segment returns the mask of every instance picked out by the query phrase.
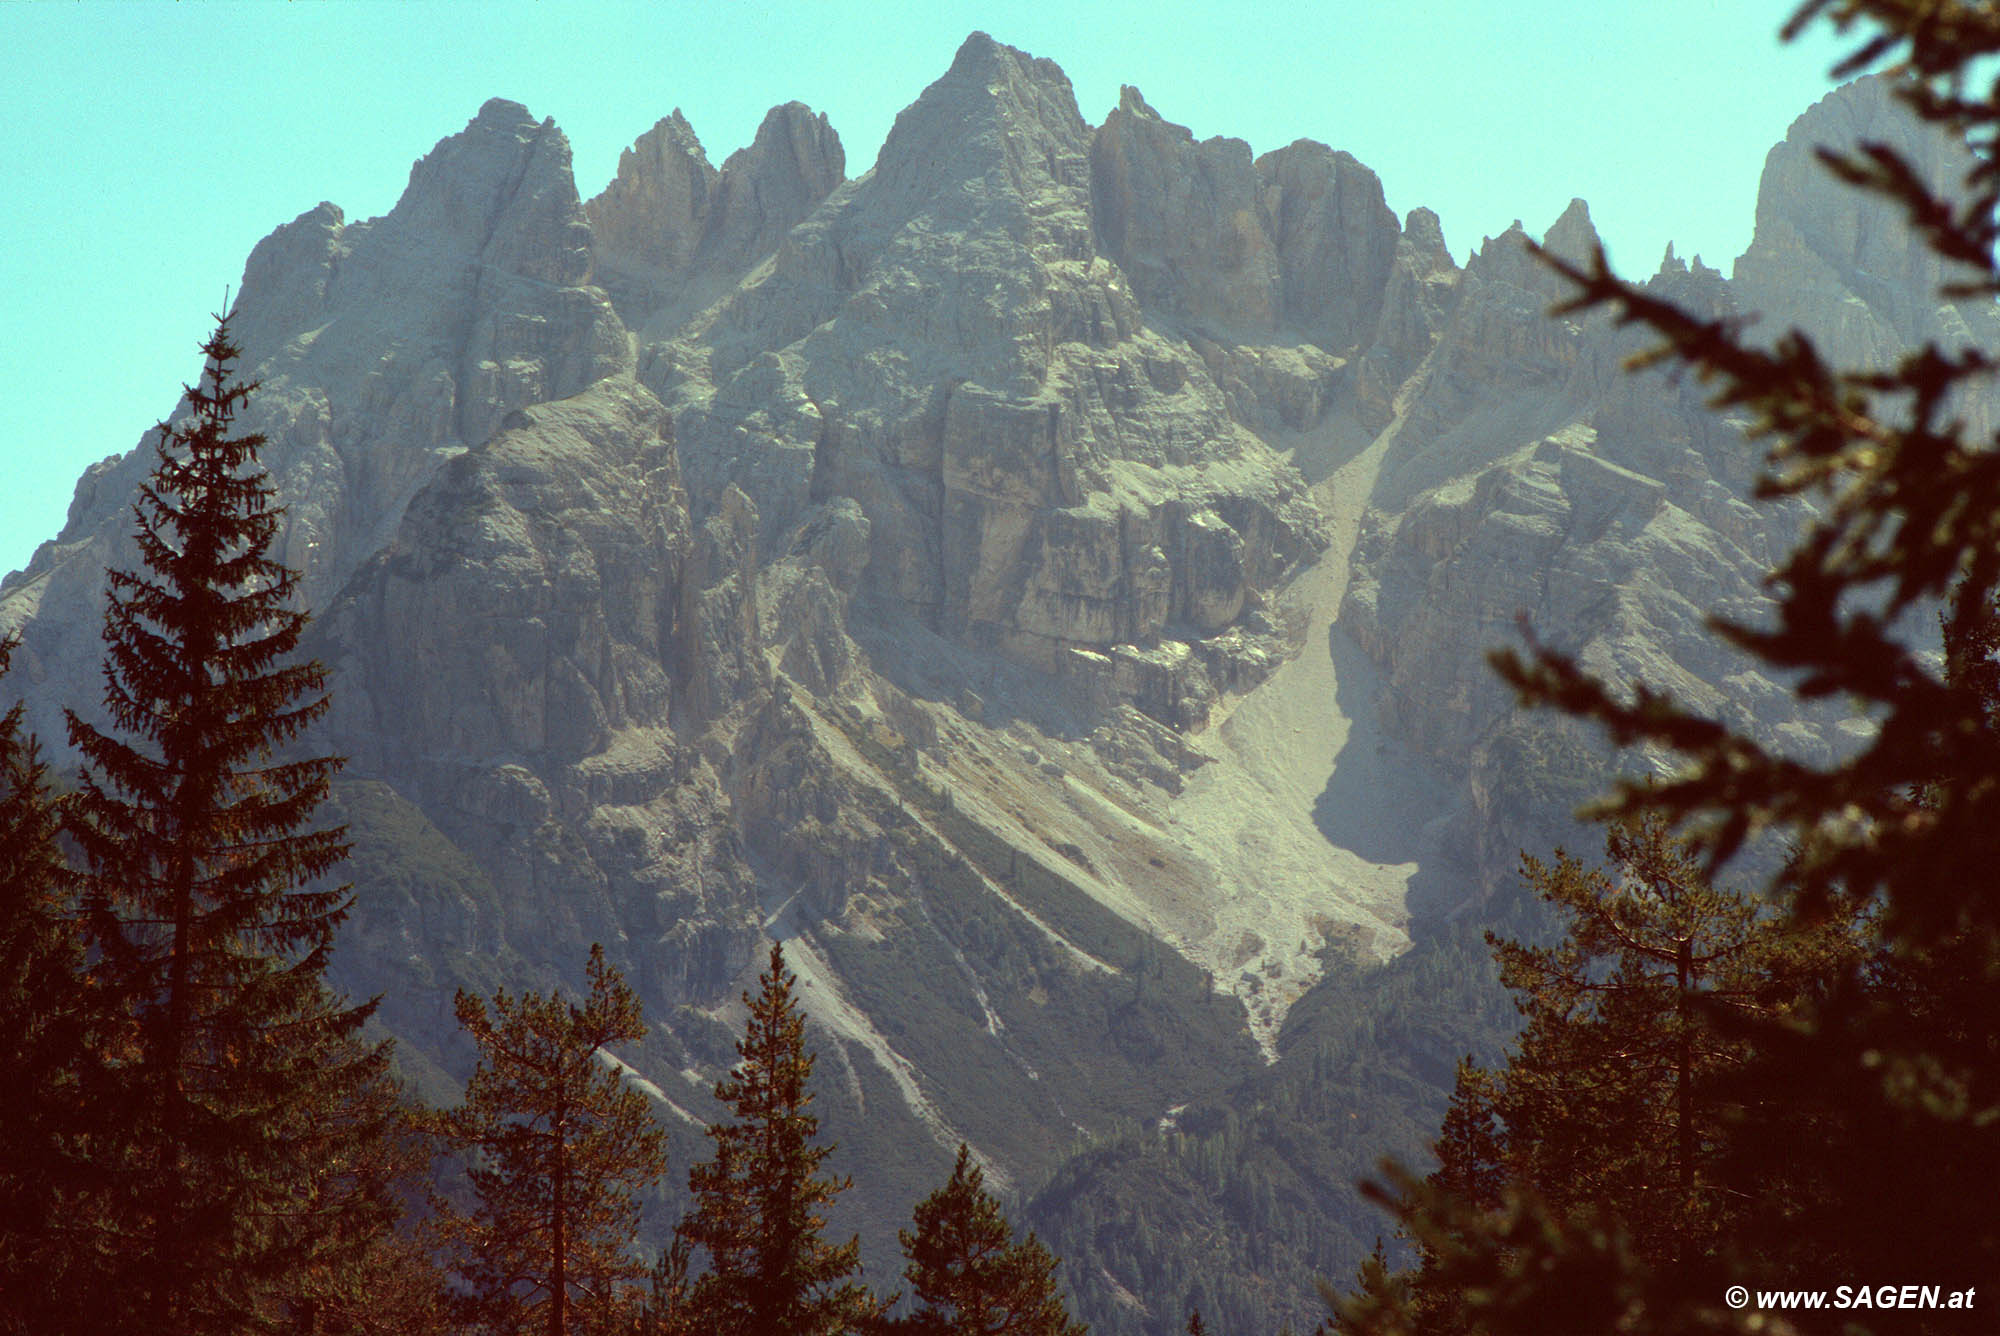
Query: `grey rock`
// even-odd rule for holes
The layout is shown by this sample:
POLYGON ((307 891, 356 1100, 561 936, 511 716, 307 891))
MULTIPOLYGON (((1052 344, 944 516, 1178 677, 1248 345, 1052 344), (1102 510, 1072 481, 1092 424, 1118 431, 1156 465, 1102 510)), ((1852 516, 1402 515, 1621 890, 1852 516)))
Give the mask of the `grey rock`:
POLYGON ((1130 278, 1141 301, 1198 324, 1213 323, 1230 330, 1269 332, 1284 314, 1281 260, 1259 218, 1260 180, 1247 142, 1219 137, 1197 144, 1187 129, 1164 120, 1129 86, 1090 143, 1093 219, 1104 251, 1130 278))
POLYGON ((1900 205, 1837 181, 1821 164, 1817 151, 1855 152, 1862 143, 1881 143, 1897 152, 1925 181, 1948 198, 1963 197, 1973 158, 1964 146, 1931 129, 1894 96, 1888 79, 1873 76, 1836 89, 1801 115, 1768 154, 1760 182, 1754 240, 1734 268, 1734 282, 1742 308, 1760 313, 1770 337, 1794 326, 1812 330, 1825 352, 1842 365, 1885 366, 1903 350, 1933 339, 1946 346, 2000 345, 2000 319, 1989 301, 1946 301, 1939 292, 1946 284, 1970 278, 1970 271, 1947 264, 1912 237, 1900 205))
POLYGON ((670 330, 723 293, 776 249, 786 234, 844 180, 845 152, 825 117, 794 101, 770 110, 750 146, 731 155, 719 171, 711 166, 692 128, 677 109, 622 154, 616 177, 585 207, 594 229, 594 271, 628 321, 659 334, 670 330))

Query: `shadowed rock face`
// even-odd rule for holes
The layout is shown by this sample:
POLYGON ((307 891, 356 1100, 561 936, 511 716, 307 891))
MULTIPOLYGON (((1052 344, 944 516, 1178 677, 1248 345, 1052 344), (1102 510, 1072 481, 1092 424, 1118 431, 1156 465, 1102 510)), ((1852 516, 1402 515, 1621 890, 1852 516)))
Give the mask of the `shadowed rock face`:
MULTIPOLYGON (((858 1182, 905 1183, 914 1157, 941 1171, 959 1137, 980 1146, 997 1181, 1037 1181, 1076 1137, 1220 1094, 1275 1049, 1287 1009, 1334 960, 1397 950, 1420 882, 1432 912, 1462 908, 1512 874, 1519 849, 1550 843, 1608 764, 1586 735, 1515 711, 1482 660, 1526 612, 1543 638, 1608 674, 1641 676, 1810 756, 1841 746, 1841 721, 1799 713, 1786 690, 1721 652, 1703 618, 1764 615, 1761 579, 1801 516, 1748 503, 1756 456, 1690 385, 1622 373, 1634 339, 1600 321, 1548 318, 1564 284, 1526 252, 1518 223, 1458 269, 1428 209, 1397 222, 1366 166, 1308 140, 1257 156, 1239 139, 1196 141, 1132 90, 1093 128, 1057 66, 975 34, 897 121, 872 169, 852 180, 827 119, 788 102, 717 170, 678 111, 638 138, 601 194, 581 203, 560 130, 498 100, 418 162, 394 210, 360 223, 321 203, 252 251, 232 324, 261 388, 247 412, 289 511, 279 551, 306 574, 314 652, 336 672, 324 744, 350 757, 339 810, 355 826, 357 906, 337 966, 420 1060, 463 1071, 448 1006, 453 988, 573 983, 592 941, 638 981, 659 1033, 635 1054, 679 1137, 713 1113, 706 1086, 729 1063, 728 1008, 767 933, 793 942, 821 1028, 828 1124, 858 1182), (1270 755, 1322 708, 1338 719, 1317 762, 1270 755), (1390 790, 1403 828, 1370 828, 1390 790)), ((1992 313, 1936 304, 1937 268, 1803 170, 1816 134, 1886 135, 1940 173, 1952 167, 1866 83, 1823 101, 1770 157, 1754 243, 1732 279, 1669 254, 1652 287, 1715 316, 1761 309, 1812 325, 1841 356, 1870 356, 1924 336, 1991 342, 1992 313)), ((92 708, 105 566, 134 564, 126 503, 153 461, 145 448, 86 473, 62 534, 0 588, 0 628, 24 635, 15 678, 45 739, 61 738, 60 707, 92 708)), ((873 1261, 885 1265, 908 1203, 885 1190, 855 1207, 873 1261)), ((1549 250, 1580 259, 1597 240, 1579 200, 1545 234, 1549 250)))

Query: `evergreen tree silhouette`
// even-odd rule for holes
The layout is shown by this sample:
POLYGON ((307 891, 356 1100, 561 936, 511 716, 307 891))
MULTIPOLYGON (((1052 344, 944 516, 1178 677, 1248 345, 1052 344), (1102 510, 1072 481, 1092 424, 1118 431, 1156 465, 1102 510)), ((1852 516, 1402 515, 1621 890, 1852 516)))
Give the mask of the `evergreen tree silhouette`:
MULTIPOLYGON (((104 1058, 117 1030, 88 974, 83 939, 68 892, 69 877, 58 843, 60 813, 36 739, 22 732, 24 708, 17 704, 0 717, 0 1071, 0 1203, 0 1332, 55 1330, 67 1324, 90 1324, 116 1259, 116 1239, 104 1229, 104 1195, 111 1179, 109 1166, 93 1152, 97 1120, 109 1115, 104 1058)), ((0 675, 4 675, 16 642, 0 640, 0 675)))
MULTIPOLYGON (((961 1142, 950 1181, 916 1205, 913 1229, 898 1231, 907 1264, 905 1274, 921 1307, 895 1327, 909 1336, 1083 1336, 1086 1328, 1070 1319, 1053 1275, 1058 1261, 1033 1235, 1018 1243, 997 1201, 984 1190, 982 1170, 961 1142)), ((1198 1312, 1191 1319, 1190 1331, 1200 1329, 1198 1312)))
POLYGON ((469 1213, 442 1204, 438 1231, 459 1253, 458 1271, 470 1287, 472 1314, 496 1330, 544 1330, 555 1336, 584 1329, 585 1320, 604 1320, 625 1302, 630 1284, 646 1274, 629 1253, 638 1219, 637 1191, 658 1180, 665 1167, 665 1140, 643 1096, 602 1059, 609 1045, 646 1037, 639 1000, 595 944, 588 961, 589 996, 579 1005, 553 995, 496 993, 489 1004, 460 990, 455 1001, 458 1020, 479 1046, 481 1056, 462 1103, 442 1123, 450 1142, 474 1155, 470 1176, 477 1204, 469 1213))
POLYGON ((243 1332, 275 1324, 273 1293, 288 1273, 353 1231, 356 1214, 387 1221, 384 1199, 313 1188, 344 1142, 377 1130, 332 1114, 383 1071, 386 1052, 358 1040, 372 1004, 351 1005, 330 993, 323 979, 334 934, 348 907, 348 889, 323 883, 347 852, 342 831, 312 826, 339 760, 278 755, 327 710, 324 669, 294 658, 308 614, 295 607, 297 575, 268 555, 282 512, 258 457, 262 436, 232 433, 235 415, 255 387, 231 379, 239 349, 218 316, 198 386, 187 387, 188 418, 158 431, 155 467, 134 508, 142 570, 108 572, 104 700, 112 726, 103 731, 69 711, 68 737, 85 762, 65 827, 81 853, 80 902, 98 972, 132 1023, 131 1053, 119 1057, 128 1119, 100 1156, 119 1156, 120 1302, 129 1329, 164 1333, 243 1332))
POLYGON ((786 969, 781 945, 774 943, 756 995, 744 994, 750 1013, 746 1033, 736 1046, 740 1061, 730 1077, 716 1084, 715 1097, 733 1110, 736 1120, 708 1127, 716 1155, 689 1172, 696 1206, 681 1226, 682 1236, 706 1253, 709 1268, 694 1282, 691 1298, 697 1329, 720 1336, 839 1336, 878 1321, 881 1307, 855 1278, 859 1270, 859 1239, 836 1245, 824 1240, 825 1209, 851 1182, 821 1172, 834 1147, 814 1145, 818 1119, 807 1111, 812 1099, 808 1088, 814 1059, 804 1043, 804 1017, 794 998, 795 977, 786 969))

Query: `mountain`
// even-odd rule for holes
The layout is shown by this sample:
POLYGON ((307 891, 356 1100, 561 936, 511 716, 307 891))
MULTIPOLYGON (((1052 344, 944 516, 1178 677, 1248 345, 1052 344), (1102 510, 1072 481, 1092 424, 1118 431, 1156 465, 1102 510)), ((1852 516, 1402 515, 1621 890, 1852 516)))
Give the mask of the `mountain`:
MULTIPOLYGON (((1309 140, 1257 156, 1240 139, 1195 140, 1132 89, 1093 127, 1057 66, 973 34, 855 179, 827 119, 786 103, 718 170, 677 112, 638 138, 601 195, 580 197, 561 130, 497 99, 418 162, 391 213, 358 223, 322 202, 255 247, 232 319, 260 388, 246 413, 289 509, 279 551, 305 574, 313 652, 334 669, 334 712, 316 742, 350 758, 336 797, 353 834, 356 907, 335 961, 341 985, 372 996, 411 1073, 441 1091, 472 1062, 450 1019, 453 989, 576 984, 592 941, 639 987, 656 1033, 632 1055, 674 1137, 674 1179, 696 1155, 762 941, 783 938, 813 1021, 824 1122, 857 1186, 843 1208, 874 1273, 894 1275, 894 1231, 966 1139, 1067 1259, 1071 1286, 1100 1331, 1178 1331, 1191 1295, 1235 1330, 1311 1313, 1310 1274, 1345 1275, 1377 1227, 1350 1187, 1384 1150, 1419 1155, 1459 1052, 1499 1044, 1511 1022, 1470 929, 1505 915, 1517 853, 1572 834, 1568 813, 1618 763, 1563 721, 1518 714, 1481 659, 1527 611, 1540 635, 1604 672, 1641 675, 1817 755, 1856 723, 1799 710, 1787 690, 1719 649, 1702 618, 1761 613, 1760 579, 1799 517, 1749 503, 1757 455, 1691 384, 1622 372, 1632 339, 1599 319, 1549 319, 1563 283, 1529 256, 1518 224, 1458 268, 1428 210, 1397 219, 1365 165, 1309 140)), ((1992 309, 1942 306, 1900 232, 1801 168, 1813 143, 1861 134, 1924 145, 1875 84, 1859 83, 1806 114, 1767 164, 1755 241, 1732 277, 1669 253, 1652 287, 1719 315, 1765 310, 1864 356, 1925 336, 1993 343, 1992 309)), ((134 564, 126 502, 150 467, 150 440, 84 474, 64 530, 0 586, 0 628, 23 636, 11 681, 50 740, 65 705, 92 710, 105 567, 134 564)), ((1556 254, 1584 256, 1596 237, 1580 201, 1545 236, 1556 254)), ((679 1209, 674 1189, 648 1215, 655 1232, 679 1209)))

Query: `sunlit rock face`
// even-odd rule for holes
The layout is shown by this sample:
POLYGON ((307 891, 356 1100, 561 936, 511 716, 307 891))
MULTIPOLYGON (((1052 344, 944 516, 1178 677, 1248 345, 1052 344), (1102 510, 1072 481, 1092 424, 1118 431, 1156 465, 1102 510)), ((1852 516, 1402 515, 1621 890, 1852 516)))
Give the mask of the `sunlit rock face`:
MULTIPOLYGON (((1758 624, 1772 613, 1763 577, 1794 542, 1807 511, 1752 502, 1761 451, 1706 405, 1703 385, 1622 369, 1646 341, 1603 320, 1547 317, 1566 284, 1527 253, 1519 227, 1486 243, 1465 271, 1437 347, 1406 384, 1341 619, 1389 674, 1384 704, 1409 739, 1443 764, 1468 767, 1471 821, 1486 887, 1502 882, 1511 850, 1548 842, 1562 830, 1559 807, 1591 796, 1612 764, 1588 734, 1547 715, 1522 715, 1482 661, 1486 648, 1517 641, 1520 623, 1612 681, 1644 680, 1791 753, 1822 762, 1849 744, 1861 725, 1833 706, 1804 711, 1784 682, 1722 645, 1711 618, 1758 624)), ((1648 288, 1707 318, 1744 319, 1765 338, 1798 327, 1837 365, 1879 366, 1922 342, 2000 348, 2000 326, 1989 303, 1954 303, 1939 292, 1955 278, 1903 225, 1900 210, 1831 179, 1815 151, 1885 141, 1940 186, 1961 179, 1970 157, 1909 114, 1880 81, 1864 80, 1832 93, 1799 119, 1766 161, 1755 238, 1729 278, 1670 249, 1648 288)), ((1597 240, 1579 201, 1546 234, 1546 248, 1575 263, 1597 240)), ((1975 431, 1994 419, 1991 394, 1961 405, 1975 431)), ((1616 764, 1645 768, 1653 758, 1625 757, 1616 764)))
POLYGON ((2000 335, 2000 319, 1989 302, 1943 300, 1940 289, 1969 277, 1969 271, 1949 265, 1914 237, 1901 206, 1838 181, 1822 166, 1818 149, 1855 153, 1863 143, 1880 143, 1897 153, 1932 187, 1956 196, 1974 159, 1966 149, 1918 119, 1892 95, 1888 80, 1869 77, 1834 91, 1801 115, 1767 156, 1758 196, 1756 231, 1751 245, 1735 265, 1733 286, 1744 309, 1761 314, 1760 327, 1773 335, 1794 326, 1810 331, 1825 353, 1838 364, 1887 367, 1904 352, 1934 339, 1943 346, 1992 345, 2000 335))

